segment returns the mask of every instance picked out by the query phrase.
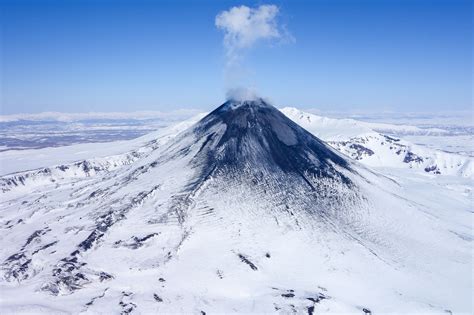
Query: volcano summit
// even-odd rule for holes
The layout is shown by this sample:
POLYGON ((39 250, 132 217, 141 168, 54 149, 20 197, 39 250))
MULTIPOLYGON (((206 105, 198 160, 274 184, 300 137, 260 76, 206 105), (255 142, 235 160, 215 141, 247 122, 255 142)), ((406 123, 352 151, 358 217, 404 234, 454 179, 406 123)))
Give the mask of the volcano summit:
POLYGON ((374 312, 429 312, 462 311, 470 308, 471 282, 463 275, 470 274, 470 246, 462 236, 466 227, 461 223, 440 224, 436 209, 429 202, 423 203, 400 183, 374 172, 342 155, 292 121, 263 99, 250 101, 228 101, 197 122, 186 123, 131 141, 121 154, 6 175, 1 178, 1 244, 0 248, 2 308, 10 312, 134 313, 176 312, 199 313, 230 312, 340 312, 364 314, 374 312))

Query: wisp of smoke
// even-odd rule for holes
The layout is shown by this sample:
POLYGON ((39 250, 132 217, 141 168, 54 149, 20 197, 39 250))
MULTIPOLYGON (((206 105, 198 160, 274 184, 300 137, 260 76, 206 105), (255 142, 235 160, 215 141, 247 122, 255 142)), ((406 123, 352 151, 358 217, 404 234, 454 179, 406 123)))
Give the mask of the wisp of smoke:
POLYGON ((226 99, 230 100, 241 101, 249 101, 256 100, 259 98, 255 90, 248 88, 239 87, 237 88, 229 88, 226 94, 226 99))
POLYGON ((227 93, 228 98, 243 100, 244 96, 248 99, 255 99, 256 95, 255 90, 244 88, 234 88, 235 86, 248 85, 250 75, 251 71, 245 70, 241 64, 245 52, 250 49, 258 42, 262 41, 271 42, 277 40, 283 40, 291 37, 284 27, 278 24, 278 19, 279 9, 277 5, 268 4, 252 8, 243 5, 234 7, 221 12, 216 16, 215 21, 216 27, 224 32, 224 45, 226 52, 226 64, 225 71, 226 85, 230 87, 227 93))

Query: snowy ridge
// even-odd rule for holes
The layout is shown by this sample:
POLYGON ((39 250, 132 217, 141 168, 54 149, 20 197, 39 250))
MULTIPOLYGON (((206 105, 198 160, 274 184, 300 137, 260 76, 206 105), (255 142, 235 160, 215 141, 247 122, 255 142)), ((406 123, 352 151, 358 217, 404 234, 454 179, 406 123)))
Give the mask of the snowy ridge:
POLYGON ((331 146, 350 157, 370 167, 381 167, 408 168, 432 174, 437 174, 474 177, 474 157, 446 152, 412 144, 402 139, 377 132, 381 130, 385 133, 392 131, 411 134, 415 133, 439 132, 439 129, 422 129, 412 126, 403 126, 375 123, 367 123, 349 119, 334 119, 318 116, 292 108, 284 108, 280 110, 291 119, 316 136, 328 142, 331 146))
POLYGON ((327 140, 336 140, 340 137, 346 137, 349 135, 356 135, 373 131, 390 134, 395 133, 401 135, 417 135, 440 134, 447 134, 449 131, 439 128, 420 128, 416 126, 408 125, 401 125, 373 122, 366 122, 353 119, 338 119, 325 117, 305 112, 293 107, 286 107, 281 109, 282 112, 289 117, 294 118, 300 122, 302 127, 306 129, 311 128, 311 126, 318 125, 322 127, 325 132, 326 137, 333 137, 327 140), (349 126, 350 131, 349 132, 343 130, 349 126))
POLYGON ((370 134, 352 138, 347 141, 332 141, 328 143, 340 151, 354 159, 363 161, 364 164, 373 167, 409 168, 432 174, 440 174, 467 177, 473 177, 474 171, 474 160, 472 157, 430 149, 422 146, 414 145, 401 139, 379 134, 370 134))
MULTIPOLYGON (((201 114, 192 118, 174 125, 138 138, 134 140, 122 143, 117 146, 122 151, 130 150, 124 153, 96 158, 88 158, 84 160, 26 171, 10 173, 0 178, 0 188, 3 193, 14 190, 17 193, 23 194, 38 186, 49 185, 55 185, 56 187, 65 181, 85 178, 112 171, 124 166, 131 164, 139 159, 144 157, 169 141, 182 131, 196 123, 196 122, 205 115, 201 114)), ((85 151, 85 157, 90 157, 102 151, 100 147, 96 149, 94 144, 90 145, 79 145, 75 147, 85 151)), ((44 149, 35 151, 52 151, 53 154, 61 150, 44 149)))
POLYGON ((72 164, 99 158, 114 159, 112 156, 119 156, 123 154, 133 154, 133 151, 140 152, 147 152, 155 146, 160 146, 176 136, 180 132, 190 127, 202 118, 205 114, 199 114, 189 119, 129 141, 119 141, 111 143, 92 143, 71 145, 71 146, 47 148, 41 149, 0 152, 0 175, 7 175, 15 173, 21 173, 27 170, 31 170, 48 168, 54 165, 72 164))
POLYGON ((100 158, 85 160, 76 163, 59 165, 38 170, 27 171, 0 177, 0 188, 3 193, 16 189, 22 194, 26 193, 29 189, 50 184, 54 184, 58 186, 65 181, 69 180, 95 176, 101 173, 109 172, 125 165, 130 165, 142 156, 140 153, 133 151, 129 153, 105 158, 100 158))

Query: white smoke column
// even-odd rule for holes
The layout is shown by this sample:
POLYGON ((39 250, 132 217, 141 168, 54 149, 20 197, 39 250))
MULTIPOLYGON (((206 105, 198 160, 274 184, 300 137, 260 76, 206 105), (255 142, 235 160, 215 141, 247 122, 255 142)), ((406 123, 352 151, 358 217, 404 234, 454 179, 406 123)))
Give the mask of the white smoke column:
POLYGON ((216 16, 215 21, 216 27, 224 32, 224 45, 226 52, 226 64, 224 73, 225 77, 226 85, 228 89, 227 96, 232 96, 240 99, 244 97, 252 98, 256 98, 255 88, 246 88, 249 86, 255 86, 250 81, 253 76, 253 72, 243 66, 243 59, 245 52, 252 48, 257 43, 263 41, 270 43, 276 40, 292 39, 288 32, 278 22, 279 8, 275 5, 261 5, 255 8, 251 8, 243 5, 234 7, 221 12, 216 16), (234 88, 239 85, 241 88, 234 88))
POLYGON ((232 64, 239 58, 244 50, 251 47, 260 40, 269 40, 281 38, 281 33, 280 33, 276 18, 279 12, 279 8, 275 5, 262 5, 257 8, 250 8, 246 6, 233 7, 227 11, 223 11, 216 16, 215 23, 216 27, 224 31, 224 44, 227 54, 228 62, 232 64))

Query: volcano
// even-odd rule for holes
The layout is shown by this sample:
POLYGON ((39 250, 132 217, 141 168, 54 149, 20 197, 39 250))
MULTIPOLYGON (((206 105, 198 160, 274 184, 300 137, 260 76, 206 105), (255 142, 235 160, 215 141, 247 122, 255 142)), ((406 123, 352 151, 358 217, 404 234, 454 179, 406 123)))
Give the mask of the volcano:
POLYGON ((141 144, 118 155, 87 160, 3 176, 0 180, 2 191, 1 292, 8 300, 2 304, 9 312, 132 313, 176 312, 196 313, 231 312, 259 313, 278 312, 340 312, 366 314, 374 312, 438 312, 468 308, 470 282, 456 268, 470 268, 458 263, 469 259, 469 250, 462 239, 452 233, 449 227, 441 227, 435 217, 427 213, 426 207, 406 197, 404 185, 368 169, 342 155, 289 119, 263 99, 248 101, 229 100, 194 124, 175 133, 169 130, 143 138, 141 144))

